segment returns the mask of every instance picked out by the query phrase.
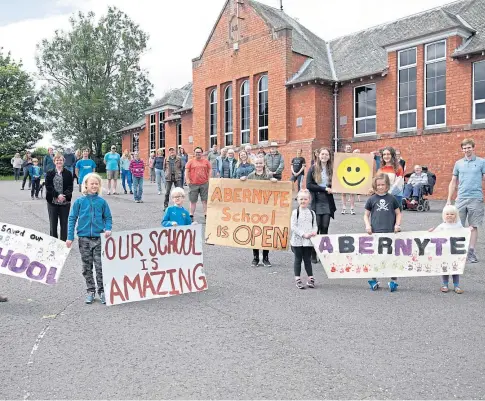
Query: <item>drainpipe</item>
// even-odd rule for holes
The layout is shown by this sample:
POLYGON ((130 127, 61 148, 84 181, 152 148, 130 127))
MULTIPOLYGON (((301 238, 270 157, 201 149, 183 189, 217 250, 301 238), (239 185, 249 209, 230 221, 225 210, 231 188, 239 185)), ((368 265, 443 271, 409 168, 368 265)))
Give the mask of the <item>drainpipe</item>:
POLYGON ((337 81, 334 85, 334 95, 333 93, 334 99, 334 152, 338 152, 338 120, 337 122, 338 114, 338 84, 337 81))

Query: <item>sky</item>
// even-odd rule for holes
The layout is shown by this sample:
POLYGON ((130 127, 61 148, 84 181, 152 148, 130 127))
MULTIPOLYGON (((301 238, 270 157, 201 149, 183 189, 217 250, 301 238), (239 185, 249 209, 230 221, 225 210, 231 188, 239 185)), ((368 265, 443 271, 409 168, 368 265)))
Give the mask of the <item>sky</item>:
MULTIPOLYGON (((42 40, 51 38, 56 30, 65 30, 69 28, 69 18, 73 13, 93 11, 99 16, 105 13, 108 6, 116 6, 130 16, 150 37, 147 50, 141 60, 142 67, 148 71, 150 80, 154 85, 155 98, 159 98, 169 89, 180 87, 192 80, 191 60, 199 55, 211 31, 224 4, 224 0, 130 0, 0 0, 0 45, 4 52, 10 51, 16 60, 21 59, 25 68, 35 76, 36 72, 35 58, 36 52, 36 44, 42 40)), ((342 0, 338 1, 316 0, 283 0, 284 11, 323 39, 328 40, 358 31, 445 4, 450 2, 445 0, 407 0, 403 2, 395 2, 387 0, 342 0)), ((258 0, 268 5, 279 8, 281 0, 258 0)), ((45 147, 52 140, 49 134, 38 144, 45 147)))

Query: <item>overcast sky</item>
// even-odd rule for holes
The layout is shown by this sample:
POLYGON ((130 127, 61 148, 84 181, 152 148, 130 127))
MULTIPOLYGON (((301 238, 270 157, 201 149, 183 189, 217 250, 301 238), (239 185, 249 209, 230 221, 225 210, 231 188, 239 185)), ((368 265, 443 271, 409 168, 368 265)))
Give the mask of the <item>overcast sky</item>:
MULTIPOLYGON (((199 55, 226 0, 157 0, 0 0, 0 46, 6 51, 10 51, 15 59, 22 59, 26 70, 36 73, 35 60, 36 45, 41 39, 51 37, 56 29, 68 29, 68 16, 77 11, 93 11, 98 15, 105 13, 109 5, 115 6, 125 12, 147 32, 150 37, 148 50, 142 59, 142 67, 148 70, 150 79, 154 86, 155 98, 160 97, 167 89, 179 87, 192 80, 191 59, 199 55)), ((444 0, 408 0, 398 3, 387 0, 342 0, 338 1, 316 0, 283 0, 284 11, 323 39, 328 40, 448 3, 444 0)), ((263 3, 279 8, 280 0, 259 0, 263 3)), ((47 138, 42 144, 43 146, 51 139, 47 138)))

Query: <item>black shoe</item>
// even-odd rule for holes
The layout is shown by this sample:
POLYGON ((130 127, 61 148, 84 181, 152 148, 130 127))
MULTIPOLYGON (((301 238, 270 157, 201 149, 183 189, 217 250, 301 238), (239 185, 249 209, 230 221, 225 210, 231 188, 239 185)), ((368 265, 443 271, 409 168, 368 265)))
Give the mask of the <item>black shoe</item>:
POLYGON ((133 192, 134 191, 130 190, 130 194, 133 194, 133 192))
POLYGON ((127 192, 128 191, 124 190, 124 194, 127 194, 127 192))
POLYGON ((23 186, 20 190, 24 190, 23 186))
POLYGON ((259 259, 254 258, 251 264, 252 267, 257 267, 259 264, 259 259))
POLYGON ((263 260, 263 266, 267 267, 271 267, 273 265, 270 262, 268 258, 264 259, 263 260))
POLYGON ((194 217, 195 216, 191 215, 190 214, 191 222, 194 222, 194 217))

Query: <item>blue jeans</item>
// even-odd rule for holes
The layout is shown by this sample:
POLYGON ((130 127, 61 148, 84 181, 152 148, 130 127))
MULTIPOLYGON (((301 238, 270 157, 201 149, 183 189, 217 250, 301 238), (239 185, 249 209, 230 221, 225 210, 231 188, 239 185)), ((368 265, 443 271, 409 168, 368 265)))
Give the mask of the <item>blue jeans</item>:
POLYGON ((400 210, 402 211, 403 209, 402 203, 403 197, 402 195, 394 195, 395 199, 398 201, 400 210))
POLYGON ((128 184, 129 190, 132 191, 132 175, 130 170, 124 170, 124 168, 121 172, 121 174, 122 186, 125 192, 127 191, 126 188, 126 181, 128 184))
POLYGON ((413 186, 412 184, 406 184, 404 188, 404 198, 409 198, 411 195, 411 193, 413 197, 419 198, 421 192, 422 186, 422 184, 417 184, 413 186))
POLYGON ((143 189, 143 177, 133 177, 133 184, 134 200, 140 200, 142 199, 143 189))
POLYGON ((183 187, 185 182, 185 166, 183 166, 182 169, 181 185, 181 187, 183 187))
POLYGON ((157 182, 158 191, 161 192, 162 190, 162 183, 164 189, 166 185, 165 172, 164 170, 155 168, 156 184, 157 182))

